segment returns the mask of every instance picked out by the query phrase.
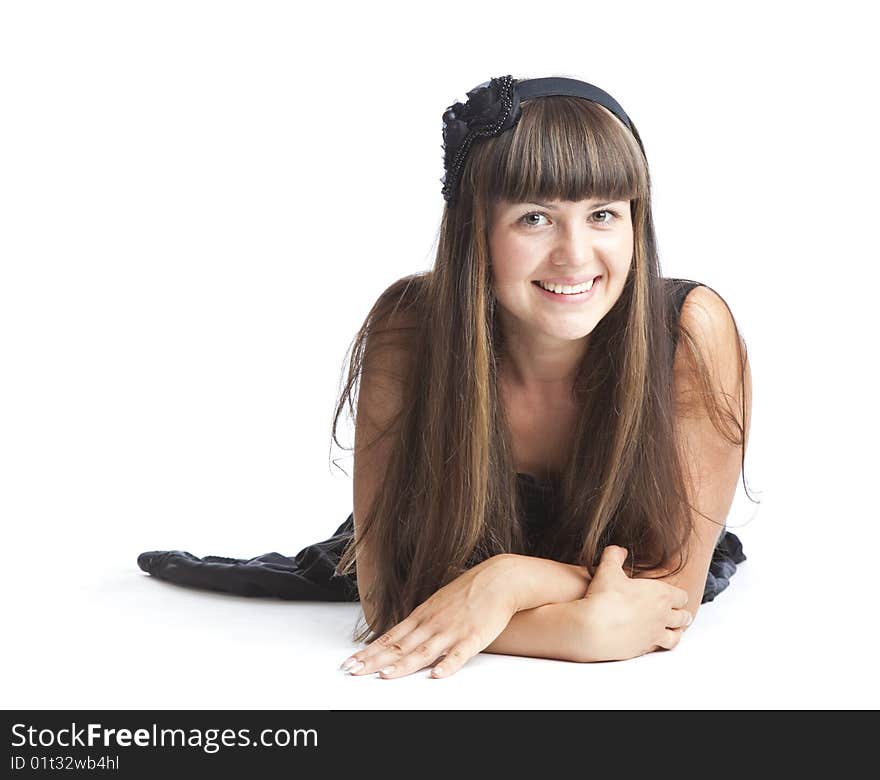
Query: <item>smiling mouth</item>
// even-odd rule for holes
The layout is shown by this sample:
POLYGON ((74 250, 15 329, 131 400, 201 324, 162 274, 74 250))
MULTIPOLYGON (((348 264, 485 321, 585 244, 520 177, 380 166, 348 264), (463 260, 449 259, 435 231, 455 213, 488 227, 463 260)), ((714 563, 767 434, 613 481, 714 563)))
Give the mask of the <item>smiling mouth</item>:
MULTIPOLYGON (((598 275, 589 280, 585 280, 590 283, 590 287, 585 291, 589 292, 602 278, 602 275, 598 275)), ((541 285, 541 280, 535 280, 531 283, 540 289, 551 292, 549 289, 541 285)), ((567 293, 561 292, 555 294, 572 295, 576 295, 583 294, 583 292, 575 293, 567 293)), ((570 287, 577 287, 587 282, 581 282, 575 285, 566 285, 570 287)))

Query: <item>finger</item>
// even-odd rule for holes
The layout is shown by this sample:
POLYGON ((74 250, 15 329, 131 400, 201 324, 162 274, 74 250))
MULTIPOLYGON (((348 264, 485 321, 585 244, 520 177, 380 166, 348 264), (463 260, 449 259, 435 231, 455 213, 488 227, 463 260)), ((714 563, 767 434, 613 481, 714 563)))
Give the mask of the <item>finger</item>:
POLYGON ((473 647, 472 643, 461 641, 452 646, 446 654, 441 663, 435 666, 431 673, 431 677, 436 678, 445 678, 450 676, 455 673, 465 665, 478 651, 473 647))
POLYGON ((681 609, 687 605, 689 597, 686 590, 671 585, 673 592, 672 594, 671 607, 681 609))
POLYGON ((683 632, 679 629, 667 629, 662 632, 660 640, 658 642, 659 646, 665 649, 672 649, 676 647, 680 641, 683 632))
POLYGON ((376 671, 376 662, 387 662, 396 658, 406 651, 405 640, 412 632, 418 628, 418 620, 412 616, 410 616, 371 643, 364 649, 352 655, 339 666, 342 671, 347 671, 351 674, 357 674, 370 673, 366 670, 376 671))
POLYGON ((393 631, 376 640, 373 644, 382 647, 363 658, 362 664, 352 668, 349 673, 356 675, 367 675, 387 669, 393 669, 386 676, 402 676, 418 670, 434 661, 443 650, 443 642, 435 628, 429 622, 420 625, 395 642, 393 631))
POLYGON ((692 615, 689 611, 681 609, 674 609, 670 611, 670 616, 667 623, 667 628, 681 628, 690 625, 693 619, 692 615))
POLYGON ((381 679, 391 679, 402 677, 425 668, 435 663, 439 657, 445 653, 450 643, 449 638, 440 633, 434 633, 426 640, 419 643, 392 664, 381 666, 379 670, 381 679))
POLYGON ((599 565, 604 565, 617 568, 621 567, 627 558, 628 552, 626 548, 616 545, 608 545, 603 550, 599 565))

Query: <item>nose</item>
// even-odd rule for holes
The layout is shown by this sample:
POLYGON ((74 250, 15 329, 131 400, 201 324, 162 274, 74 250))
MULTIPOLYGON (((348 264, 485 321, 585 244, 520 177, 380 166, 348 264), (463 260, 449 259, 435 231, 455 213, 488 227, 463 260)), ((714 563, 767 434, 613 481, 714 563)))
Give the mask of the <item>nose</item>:
POLYGON ((576 268, 582 266, 590 265, 594 255, 595 248, 593 244, 593 238, 587 225, 571 224, 566 229, 559 231, 557 244, 553 247, 551 261, 555 266, 576 268))

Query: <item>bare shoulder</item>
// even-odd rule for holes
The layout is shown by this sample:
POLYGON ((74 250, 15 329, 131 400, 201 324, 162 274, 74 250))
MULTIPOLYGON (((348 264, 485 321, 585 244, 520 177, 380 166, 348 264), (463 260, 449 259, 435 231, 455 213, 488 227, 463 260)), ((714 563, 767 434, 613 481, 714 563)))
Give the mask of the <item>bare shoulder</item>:
POLYGON ((711 288, 701 285, 691 290, 686 296, 681 309, 681 323, 690 330, 702 331, 706 334, 729 330, 733 334, 734 324, 732 313, 723 298, 711 288))
POLYGON ((375 349, 389 341, 404 345, 411 343, 421 323, 422 296, 425 281, 423 277, 416 275, 401 278, 393 283, 380 294, 369 315, 371 339, 375 349))
MULTIPOLYGON (((726 364, 734 362, 739 363, 739 353, 737 347, 738 331, 733 314, 725 301, 718 293, 706 286, 697 286, 688 293, 681 308, 680 323, 693 339, 693 345, 699 352, 702 360, 719 368, 726 364)), ((676 356, 676 363, 684 363, 684 353, 688 346, 680 339, 676 356)))
POLYGON ((415 365, 416 345, 421 322, 418 287, 413 287, 413 277, 405 277, 391 284, 378 298, 371 311, 363 350, 356 418, 356 448, 355 463, 357 468, 359 443, 372 441, 377 436, 389 433, 404 409, 415 365))
MULTIPOLYGON (((421 323, 420 302, 417 290, 413 291, 411 283, 405 278, 395 282, 381 294, 374 305, 370 315, 369 329, 365 347, 365 370, 372 368, 380 373, 387 369, 403 369, 411 361, 421 323)), ((402 373, 396 378, 403 379, 402 373)))
POLYGON ((680 325, 689 337, 679 337, 674 359, 674 372, 678 398, 687 405, 708 393, 718 398, 737 399, 744 385, 750 386, 751 378, 745 343, 739 331, 733 314, 722 296, 708 287, 698 286, 688 293, 681 308, 680 325), (708 380, 712 384, 706 385, 702 380, 708 380))

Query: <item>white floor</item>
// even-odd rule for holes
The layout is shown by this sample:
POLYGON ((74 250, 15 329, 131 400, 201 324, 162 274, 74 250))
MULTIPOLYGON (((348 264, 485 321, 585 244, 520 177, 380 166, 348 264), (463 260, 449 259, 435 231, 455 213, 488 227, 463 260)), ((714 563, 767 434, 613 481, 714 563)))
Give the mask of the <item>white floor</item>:
POLYGON ((448 680, 429 679, 427 670, 398 680, 349 676, 337 668, 354 647, 349 636, 359 613, 359 604, 291 603, 190 590, 153 579, 136 568, 137 549, 119 549, 84 538, 80 551, 44 549, 13 556, 6 566, 2 708, 162 708, 301 709, 414 708, 436 709, 529 708, 875 708, 879 701, 874 627, 859 601, 830 590, 822 579, 780 564, 794 554, 769 518, 775 509, 765 502, 758 521, 737 530, 748 558, 716 601, 704 605, 678 648, 623 662, 584 664, 481 653, 448 680))

